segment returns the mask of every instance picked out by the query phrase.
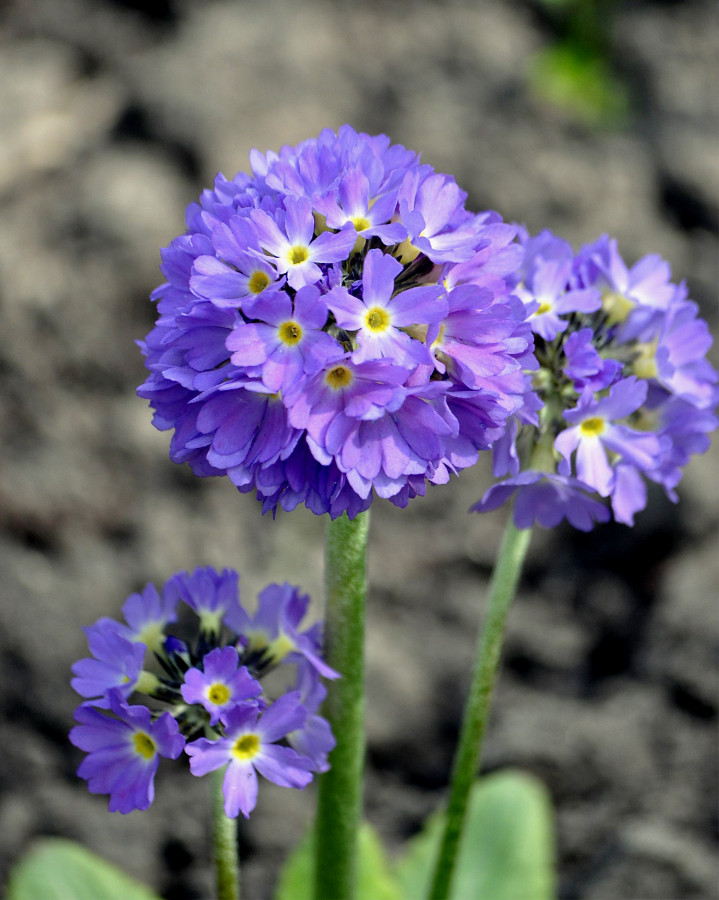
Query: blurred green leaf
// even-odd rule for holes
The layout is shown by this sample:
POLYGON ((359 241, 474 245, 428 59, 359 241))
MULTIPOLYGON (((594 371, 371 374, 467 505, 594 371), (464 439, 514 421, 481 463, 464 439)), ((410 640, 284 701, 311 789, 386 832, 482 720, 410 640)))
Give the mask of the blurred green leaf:
POLYGON ((133 880, 119 869, 80 845, 68 840, 56 838, 47 838, 39 841, 11 872, 8 888, 7 900, 159 900, 156 894, 144 885, 133 880))
POLYGON ((629 109, 629 96, 626 88, 611 72, 605 57, 594 53, 575 43, 565 42, 548 48, 537 55, 530 62, 529 75, 530 83, 537 96, 572 117, 591 127, 620 127, 626 119, 629 109))
MULTIPOLYGON (((460 848, 451 894, 452 900, 550 900, 555 896, 553 813, 546 788, 536 779, 522 772, 501 772, 481 778, 473 788, 470 798, 466 825, 460 848)), ((442 812, 429 817, 423 831, 410 842, 408 852, 396 867, 403 900, 416 900, 427 896, 439 848, 444 820, 442 812)))
MULTIPOLYGON (((358 879, 357 900, 404 900, 399 887, 392 873, 379 840, 372 827, 365 823, 360 829, 359 838, 358 879)), ((313 834, 309 833, 290 856, 282 871, 276 895, 276 900, 312 900, 313 890, 313 834)))

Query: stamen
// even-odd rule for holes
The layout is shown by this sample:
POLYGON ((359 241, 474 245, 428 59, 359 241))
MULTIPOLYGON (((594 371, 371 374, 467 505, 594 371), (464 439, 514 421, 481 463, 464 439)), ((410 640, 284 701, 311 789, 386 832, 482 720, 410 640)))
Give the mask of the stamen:
POLYGON ((386 310, 381 307, 375 306, 368 310, 365 316, 365 320, 368 327, 374 331, 385 331, 390 324, 390 316, 386 310))
POLYGON ((302 245, 293 245, 288 252, 288 260, 293 265, 299 265, 305 262, 309 257, 309 251, 307 247, 302 245))
POLYGON ((585 437, 594 437, 602 434, 605 429, 605 420, 601 417, 590 417, 582 422, 580 426, 580 430, 585 437))
POLYGON ((156 747, 154 742, 150 736, 143 732, 138 732, 133 736, 133 741, 137 754, 148 760, 154 756, 156 751, 156 747))
POLYGON ((334 367, 328 371, 325 377, 325 382, 332 388, 337 390, 345 388, 353 382, 353 376, 351 370, 343 365, 334 367))
POLYGON ((287 345, 292 346, 296 344, 301 340, 303 332, 301 327, 295 321, 287 321, 280 326, 278 332, 280 339, 287 345))
POLYGON ((232 751, 233 755, 242 760, 252 759, 259 752, 260 746, 259 737, 255 734, 245 734, 237 739, 234 744, 232 751))
POLYGON ((255 294, 259 294, 268 286, 270 279, 268 275, 262 270, 254 270, 248 281, 248 287, 251 292, 255 294))
POLYGON ((228 702, 230 698, 230 692, 226 684, 219 682, 211 685, 206 696, 210 702, 218 706, 221 706, 228 702))

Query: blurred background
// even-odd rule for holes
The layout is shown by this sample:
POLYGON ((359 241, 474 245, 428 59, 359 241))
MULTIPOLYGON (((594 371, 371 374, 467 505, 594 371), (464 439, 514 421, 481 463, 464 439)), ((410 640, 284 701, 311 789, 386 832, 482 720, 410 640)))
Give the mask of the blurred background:
MULTIPOLYGON (((206 784, 168 761, 159 770, 156 802, 147 813, 114 814, 73 775, 82 755, 66 741, 77 699, 69 687, 70 665, 88 652, 80 626, 119 612, 125 597, 151 580, 159 585, 175 571, 203 564, 237 567, 248 606, 265 583, 287 579, 320 598, 324 522, 303 510, 262 519, 257 502, 224 480, 199 479, 168 461, 168 435, 154 431, 146 403, 134 396, 145 370, 136 345, 155 321, 148 294, 161 280, 158 250, 184 229, 183 210, 216 175, 247 169, 249 149, 277 149, 346 122, 422 152, 424 161, 456 177, 474 210, 492 208, 535 231, 548 226, 577 245, 609 232, 630 264, 651 251, 666 256, 715 332, 719 187, 717 160, 719 21, 713 1, 613 3, 609 0, 495 0, 468 2, 230 0, 9 0, 0 11, 0 518, 0 879, 37 834, 74 837, 153 885, 168 900, 189 900, 209 895, 206 784)), ((485 771, 518 765, 544 780, 556 805, 560 895, 565 900, 715 898, 717 818, 717 540, 719 457, 716 445, 686 471, 676 508, 657 492, 633 529, 604 526, 587 536, 560 529, 535 534, 521 591, 511 617, 506 654, 483 763, 485 771)), ((379 501, 371 510, 367 814, 394 854, 443 797, 473 649, 505 512, 483 517, 465 514, 491 481, 488 460, 403 511, 379 501)), ((310 818, 314 797, 262 783, 257 811, 241 827, 246 897, 269 899, 280 861, 310 818)))

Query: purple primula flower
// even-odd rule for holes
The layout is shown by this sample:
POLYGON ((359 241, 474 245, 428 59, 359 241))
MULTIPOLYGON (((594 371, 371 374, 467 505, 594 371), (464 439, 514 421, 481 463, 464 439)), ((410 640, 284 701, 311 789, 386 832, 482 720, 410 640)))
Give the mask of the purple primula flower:
POLYGON ((89 754, 78 771, 94 793, 110 793, 110 809, 125 812, 149 807, 153 796, 153 780, 159 756, 177 757, 187 739, 202 758, 192 762, 192 771, 197 775, 219 746, 228 746, 233 762, 227 775, 228 803, 237 816, 237 789, 243 796, 241 809, 247 815, 254 804, 255 768, 276 783, 303 788, 316 772, 326 771, 334 740, 329 725, 317 712, 326 692, 319 677, 340 677, 322 658, 322 627, 320 622, 300 631, 310 598, 291 585, 268 585, 259 595, 257 610, 252 616, 238 603, 238 573, 204 568, 172 576, 159 594, 150 584, 129 598, 124 608, 133 627, 170 628, 178 617, 178 604, 185 603, 199 616, 194 637, 183 621, 183 639, 167 633, 153 655, 159 676, 142 668, 146 645, 125 636, 132 628, 105 617, 86 631, 94 658, 75 663, 73 685, 85 699, 76 712, 77 727, 71 731, 71 741, 89 754), (295 679, 293 690, 272 704, 262 687, 261 678, 284 665, 292 665, 295 679), (133 692, 145 692, 153 698, 153 710, 126 702, 133 692), (294 748, 275 746, 284 739, 294 748))
POLYGON ((174 580, 185 603, 191 607, 199 618, 201 631, 211 635, 218 635, 223 624, 231 628, 243 612, 239 604, 239 575, 233 570, 225 569, 220 573, 209 567, 199 567, 191 573, 179 573, 174 576, 174 580))
POLYGON ((250 215, 262 249, 272 258, 278 273, 287 275, 288 284, 296 290, 305 285, 313 284, 323 276, 317 264, 339 262, 347 257, 356 240, 355 229, 346 229, 337 233, 323 232, 314 239, 315 223, 312 212, 312 204, 307 199, 287 196, 284 201, 284 210, 279 210, 274 217, 261 210, 253 210, 250 215))
POLYGON ((234 647, 214 648, 202 659, 202 669, 190 668, 185 674, 185 679, 181 689, 182 696, 186 703, 191 704, 200 703, 210 714, 210 725, 216 725, 222 715, 240 701, 257 697, 262 691, 260 684, 250 675, 246 666, 239 666, 239 659, 237 651, 234 647))
POLYGON ((595 401, 587 394, 583 394, 576 409, 565 411, 564 418, 572 425, 557 436, 554 446, 564 459, 559 468, 560 474, 569 475, 571 455, 576 449, 576 469, 578 478, 595 489, 603 497, 609 496, 613 486, 614 472, 607 456, 607 450, 645 472, 655 467, 661 448, 659 438, 654 434, 637 431, 622 424, 615 424, 619 420, 626 419, 640 407, 646 398, 647 385, 630 376, 612 386, 608 396, 595 401))
POLYGON ((93 626, 84 629, 93 657, 80 660, 71 667, 75 676, 71 682, 73 689, 84 698, 92 698, 92 705, 102 708, 109 708, 107 693, 112 688, 118 688, 122 697, 127 698, 136 688, 141 677, 146 648, 142 643, 131 641, 119 634, 120 624, 110 619, 101 619, 93 626))
POLYGON ((306 661, 326 678, 338 678, 339 674, 327 665, 321 657, 321 646, 315 629, 300 633, 297 629, 306 613, 309 603, 309 596, 302 594, 296 587, 286 583, 268 585, 258 596, 258 609, 252 618, 245 613, 236 630, 242 634, 246 642, 247 651, 253 656, 259 656, 262 664, 276 664, 284 661, 291 662, 306 661))
POLYGON ((238 367, 259 367, 263 383, 273 392, 286 391, 306 374, 310 374, 328 362, 345 354, 334 338, 322 330, 328 319, 327 303, 321 298, 319 288, 309 284, 297 292, 293 302, 287 294, 260 299, 253 306, 253 316, 262 321, 241 325, 227 337, 226 346, 232 353, 230 361, 238 367))
POLYGON ((607 522, 610 518, 609 509, 593 496, 593 488, 574 478, 526 470, 491 487, 480 501, 470 508, 475 512, 486 512, 496 509, 504 503, 516 492, 514 508, 514 523, 519 528, 530 528, 534 523, 546 528, 553 528, 565 519, 575 528, 584 531, 591 531, 595 522, 607 522))
POLYGON ((226 474, 241 492, 255 490, 265 512, 304 504, 318 514, 354 516, 369 506, 374 492, 400 505, 473 462, 526 400, 532 385, 520 370, 532 367, 533 340, 525 305, 511 293, 522 257, 516 230, 493 211, 474 215, 465 208, 466 195, 451 178, 419 163, 417 155, 381 136, 370 137, 345 126, 275 153, 251 153, 253 176, 220 177, 186 213, 187 231, 162 252, 162 270, 167 282, 151 294, 158 306, 158 323, 141 345, 150 375, 138 392, 152 402, 156 427, 171 430, 170 458, 189 464, 198 476, 226 474), (405 431, 422 388, 431 396, 427 427, 434 421, 439 430, 408 452, 405 431), (433 391, 436 382, 442 395, 473 393, 457 419, 433 391), (323 381, 331 373, 351 373, 352 390, 344 383, 328 396, 323 381), (444 358, 431 352, 430 346, 444 322, 448 348, 444 358), (461 285, 462 319, 450 315, 448 298, 461 285), (348 460, 367 456, 373 462, 356 466, 348 460), (355 443, 346 451, 342 436, 355 443))
POLYGON ((697 305, 687 300, 686 286, 671 284, 668 264, 657 256, 648 256, 631 268, 622 261, 615 242, 605 236, 574 254, 570 246, 547 231, 531 238, 519 231, 526 257, 517 275, 516 292, 534 313, 529 320, 534 331, 537 366, 531 376, 534 392, 526 394, 526 403, 493 446, 495 476, 511 476, 490 489, 474 511, 492 510, 515 494, 515 523, 527 528, 535 521, 548 528, 564 518, 583 531, 612 515, 616 521, 630 525, 647 501, 646 479, 663 485, 670 499, 677 502, 676 486, 691 455, 708 449, 708 433, 718 425, 713 411, 719 398, 717 373, 705 358, 712 341, 706 323, 697 317, 697 305))
POLYGON ((255 709, 245 706, 234 707, 224 716, 225 735, 217 740, 200 739, 186 745, 185 750, 189 757, 192 775, 201 776, 227 765, 223 786, 225 814, 231 818, 236 818, 240 812, 247 818, 256 805, 258 788, 257 772, 278 785, 303 789, 312 781, 312 761, 299 755, 295 750, 275 743, 305 724, 306 710, 301 704, 299 691, 283 695, 262 714, 255 709))
POLYGON ((148 809, 154 798, 154 778, 161 757, 177 759, 185 744, 185 738, 180 734, 176 720, 167 711, 154 721, 149 709, 143 706, 129 706, 123 701, 119 692, 114 690, 109 693, 109 705, 116 718, 112 718, 93 709, 82 706, 77 709, 74 717, 78 723, 70 732, 70 740, 77 747, 89 753, 78 768, 78 775, 87 781, 90 793, 110 794, 109 810, 124 813, 148 809))
POLYGON ((148 584, 141 593, 136 593, 128 597, 122 609, 128 628, 121 633, 130 639, 144 644, 152 652, 160 652, 164 642, 164 631, 168 624, 174 623, 177 618, 176 611, 180 598, 178 588, 174 581, 170 580, 165 584, 161 596, 152 584, 148 584))
POLYGON ((380 250, 370 250, 366 257, 362 281, 361 300, 342 287, 335 287, 326 296, 326 301, 339 327, 356 333, 358 348, 351 356, 355 363, 385 358, 409 369, 431 364, 431 357, 424 343, 411 337, 409 333, 400 329, 423 323, 433 323, 443 318, 447 311, 446 301, 441 298, 442 290, 437 286, 420 286, 394 294, 395 279, 403 270, 403 266, 393 257, 384 255, 380 250))

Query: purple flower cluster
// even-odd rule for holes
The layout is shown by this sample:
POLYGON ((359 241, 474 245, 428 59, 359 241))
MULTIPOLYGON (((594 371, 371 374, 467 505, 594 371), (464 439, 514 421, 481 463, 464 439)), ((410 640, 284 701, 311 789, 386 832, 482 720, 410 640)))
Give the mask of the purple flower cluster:
POLYGON ((420 163, 417 155, 381 136, 370 137, 346 126, 276 153, 251 152, 252 175, 240 174, 230 181, 222 176, 186 212, 187 231, 162 251, 162 272, 168 280, 152 294, 158 305, 157 324, 141 345, 150 374, 138 393, 151 401, 158 429, 174 429, 170 452, 173 461, 189 463, 196 475, 227 475, 240 491, 256 491, 265 511, 305 505, 318 514, 353 516, 370 506, 373 492, 399 506, 469 465, 503 433, 507 420, 522 408, 529 385, 533 341, 525 305, 509 291, 523 252, 515 239, 517 229, 492 212, 471 215, 456 181, 420 163))
POLYGON ((473 511, 492 511, 516 493, 514 516, 517 527, 529 527, 535 522, 550 528, 565 518, 577 529, 591 530, 595 522, 612 518, 630 526, 647 501, 646 480, 661 484, 674 502, 683 467, 692 454, 704 452, 718 423, 714 411, 719 400, 717 374, 705 358, 712 341, 706 322, 698 317, 696 304, 687 299, 686 285, 671 283, 668 263, 652 254, 628 268, 618 253, 616 242, 605 236, 575 253, 569 244, 546 231, 534 237, 523 236, 525 258, 515 290, 529 310, 539 367, 533 375, 535 398, 517 415, 494 448, 494 469, 496 477, 508 476, 488 490, 473 511))
POLYGON ((326 692, 319 677, 339 677, 320 657, 320 626, 298 631, 310 599, 289 584, 271 584, 259 594, 257 612, 252 616, 239 604, 237 572, 204 568, 170 577, 160 593, 151 585, 128 598, 123 608, 124 624, 105 617, 85 630, 92 655, 74 664, 72 686, 86 700, 78 707, 69 739, 87 754, 77 771, 92 793, 110 794, 109 809, 123 813, 147 809, 154 799, 154 777, 161 757, 176 759, 185 750, 192 774, 199 776, 225 766, 223 789, 227 816, 250 815, 257 799, 257 772, 278 785, 305 788, 315 773, 328 770, 327 758, 335 743, 327 722, 317 712, 326 692), (296 665, 294 686, 270 704, 259 680, 272 669, 288 662, 296 665), (182 603, 195 613, 197 640, 187 641, 167 633, 167 626, 177 622, 182 603), (153 708, 129 701, 138 693, 153 699, 153 708))

